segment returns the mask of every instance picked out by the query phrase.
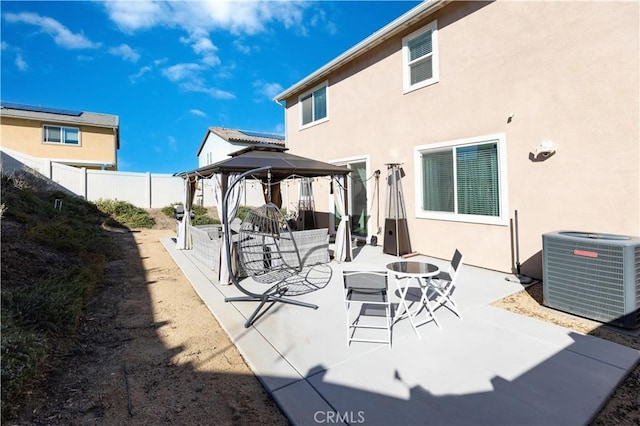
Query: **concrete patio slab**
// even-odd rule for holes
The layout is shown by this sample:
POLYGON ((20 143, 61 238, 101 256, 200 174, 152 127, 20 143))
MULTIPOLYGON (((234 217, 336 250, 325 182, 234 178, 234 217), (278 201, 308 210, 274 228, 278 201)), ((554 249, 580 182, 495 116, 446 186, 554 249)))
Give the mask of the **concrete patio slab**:
MULTIPOLYGON (((346 343, 346 315, 342 299, 341 270, 383 270, 395 257, 383 254, 380 247, 363 246, 352 263, 331 263, 332 275, 327 287, 298 298, 318 305, 318 310, 283 304, 276 304, 250 328, 244 329, 244 322, 256 306, 253 302, 225 303, 223 298, 240 294, 234 286, 218 285, 212 271, 192 258, 189 251, 176 251, 172 240, 168 238, 161 241, 263 384, 293 423, 304 425, 335 423, 378 425, 401 424, 492 425, 587 424, 640 358, 639 351, 490 306, 492 302, 521 290, 521 284, 505 281, 504 274, 463 265, 455 295, 464 319, 443 307, 436 312, 441 330, 432 321, 419 327, 420 340, 405 319, 393 325, 393 347, 382 344, 346 343)), ((447 261, 419 256, 411 260, 426 260, 445 268, 447 261)))

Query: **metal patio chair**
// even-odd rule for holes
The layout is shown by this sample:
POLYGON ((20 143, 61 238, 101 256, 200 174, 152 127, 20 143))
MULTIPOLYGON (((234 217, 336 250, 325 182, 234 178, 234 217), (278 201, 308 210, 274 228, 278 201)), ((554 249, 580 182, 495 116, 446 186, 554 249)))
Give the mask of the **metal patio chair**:
POLYGON ((444 271, 440 271, 438 275, 434 276, 422 290, 421 304, 430 303, 434 311, 441 306, 445 305, 451 309, 461 320, 463 318, 453 297, 453 293, 455 289, 457 278, 463 262, 463 256, 460 251, 456 249, 449 266, 448 270, 444 271))
POLYGON ((387 343, 391 348, 392 332, 392 305, 389 300, 388 289, 388 280, 386 272, 356 271, 343 271, 344 299, 347 316, 347 343, 359 342, 387 343), (371 332, 362 331, 356 338, 355 333, 359 329, 386 330, 386 338, 373 338, 371 332), (352 318, 352 311, 357 314, 352 318), (371 317, 366 319, 363 317, 371 317))

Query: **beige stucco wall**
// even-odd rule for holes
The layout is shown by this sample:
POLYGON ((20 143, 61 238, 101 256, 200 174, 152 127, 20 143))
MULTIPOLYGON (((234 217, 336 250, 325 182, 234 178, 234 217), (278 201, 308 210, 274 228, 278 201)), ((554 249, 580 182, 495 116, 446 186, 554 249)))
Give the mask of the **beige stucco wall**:
MULTIPOLYGON (((329 121, 300 131, 297 95, 286 101, 287 142, 291 152, 326 160, 370 155, 371 173, 390 162, 402 163, 407 176, 403 181, 413 251, 448 259, 457 247, 464 253, 466 263, 502 271, 511 271, 514 263, 512 237, 513 227, 416 218, 413 148, 417 146, 491 134, 504 133, 506 141, 509 217, 519 210, 520 258, 524 274, 541 277, 541 234, 560 229, 640 235, 640 135, 639 2, 524 2, 500 1, 492 4, 452 2, 423 23, 390 40, 328 79, 329 121), (433 20, 438 19, 440 82, 404 95, 402 88, 401 38, 433 20), (543 161, 532 161, 531 154, 535 146, 549 138, 559 146, 557 153, 543 161)), ((317 196, 317 209, 327 208, 324 195, 317 196)), ((384 216, 384 189, 381 190, 381 212, 384 216)), ((315 194, 325 194, 320 184, 315 194)))
POLYGON ((59 125, 56 123, 44 122, 8 117, 1 117, 0 122, 0 133, 1 143, 3 147, 27 154, 32 156, 64 161, 73 160, 95 162, 98 169, 104 164, 117 165, 116 138, 113 129, 104 128, 82 125, 78 126, 64 125, 80 128, 80 145, 76 146, 42 142, 42 126, 46 124, 59 125))

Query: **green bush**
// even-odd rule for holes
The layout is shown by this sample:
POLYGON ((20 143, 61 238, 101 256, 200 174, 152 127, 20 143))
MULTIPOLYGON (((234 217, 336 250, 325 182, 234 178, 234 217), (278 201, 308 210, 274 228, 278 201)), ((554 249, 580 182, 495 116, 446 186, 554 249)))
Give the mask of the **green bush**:
MULTIPOLYGON (((192 220, 192 225, 202 225, 217 224, 221 223, 219 219, 215 219, 208 215, 208 209, 202 206, 198 205, 193 205, 192 210, 194 214, 194 218, 192 220)), ((174 216, 174 207, 178 205, 182 206, 182 203, 174 203, 170 205, 164 207, 160 210, 167 216, 173 218, 174 216)))
MULTIPOLYGON (((58 336, 71 339, 76 335, 87 297, 103 275, 107 259, 116 258, 120 255, 118 243, 98 226, 102 221, 118 221, 107 216, 92 203, 68 193, 48 190, 46 186, 19 176, 2 176, 2 218, 16 220, 27 225, 27 238, 50 252, 64 251, 71 254, 64 266, 56 263, 51 264, 51 274, 42 279, 21 282, 19 286, 3 286, 1 294, 1 362, 2 366, 1 387, 1 410, 3 418, 15 412, 30 381, 44 371, 51 338, 58 336)), ((113 202, 114 211, 124 210, 126 218, 135 217, 141 213, 113 202)))
POLYGON ((245 217, 246 217, 247 213, 254 209, 253 207, 249 206, 239 206, 238 210, 236 214, 236 217, 243 221, 244 221, 245 217))
POLYGON ((119 252, 117 244, 112 240, 97 227, 93 225, 89 225, 71 219, 66 221, 66 223, 61 220, 57 220, 45 223, 36 224, 28 228, 27 235, 30 240, 55 249, 73 253, 93 253, 102 254, 111 259, 119 257, 119 252))
POLYGON ((13 325, 11 320, 3 315, 1 329, 2 333, 0 346, 1 360, 1 375, 0 379, 2 399, 1 413, 3 418, 10 416, 12 410, 17 408, 17 400, 26 385, 42 371, 47 357, 47 344, 43 336, 37 333, 20 330, 13 325))
POLYGON ((198 205, 193 205, 192 208, 192 210, 195 216, 203 216, 207 215, 208 211, 208 209, 202 206, 198 205))
POLYGON ((209 216, 203 215, 205 216, 201 215, 200 216, 196 215, 192 221, 192 225, 203 225, 218 224, 221 222, 217 219, 214 219, 209 216))
POLYGON ((85 300, 94 287, 96 282, 94 274, 88 269, 84 267, 74 266, 65 273, 47 277, 26 288, 2 293, 2 305, 3 309, 16 325, 28 330, 34 330, 58 336, 62 336, 75 334, 82 312, 85 300))
POLYGON ((121 224, 129 228, 152 228, 155 223, 154 219, 150 216, 147 211, 128 202, 115 200, 105 200, 101 199, 96 202, 97 208, 103 213, 111 217, 121 224))
POLYGON ((168 217, 173 218, 174 216, 174 206, 178 205, 182 205, 182 203, 176 202, 177 203, 173 203, 170 205, 166 206, 161 209, 162 213, 163 213, 168 217))

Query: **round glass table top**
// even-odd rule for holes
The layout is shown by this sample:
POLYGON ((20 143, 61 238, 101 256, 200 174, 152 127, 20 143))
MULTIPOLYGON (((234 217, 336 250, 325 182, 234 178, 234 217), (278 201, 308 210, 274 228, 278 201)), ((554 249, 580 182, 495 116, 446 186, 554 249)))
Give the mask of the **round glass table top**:
POLYGON ((412 261, 400 261, 396 262, 393 262, 386 265, 386 268, 390 271, 403 274, 425 276, 434 275, 439 272, 439 268, 435 265, 428 263, 424 262, 412 261))

